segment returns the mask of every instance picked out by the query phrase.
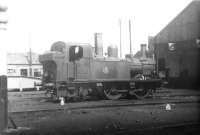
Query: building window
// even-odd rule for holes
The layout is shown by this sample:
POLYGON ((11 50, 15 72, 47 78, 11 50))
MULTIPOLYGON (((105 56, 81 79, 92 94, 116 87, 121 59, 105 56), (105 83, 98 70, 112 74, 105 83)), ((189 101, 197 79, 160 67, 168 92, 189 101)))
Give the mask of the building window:
POLYGON ((14 69, 8 69, 7 73, 9 74, 10 73, 16 73, 16 70, 14 69))
POLYGON ((22 69, 20 70, 21 76, 27 76, 28 74, 28 73, 27 69, 22 69))
POLYGON ((34 69, 34 77, 41 77, 41 71, 38 69, 34 69))

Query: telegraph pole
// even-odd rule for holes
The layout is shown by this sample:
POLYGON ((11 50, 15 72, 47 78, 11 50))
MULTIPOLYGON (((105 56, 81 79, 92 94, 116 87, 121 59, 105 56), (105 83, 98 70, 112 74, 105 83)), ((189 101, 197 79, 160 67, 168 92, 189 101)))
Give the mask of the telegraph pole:
POLYGON ((130 55, 132 55, 132 47, 131 34, 131 20, 129 18, 129 29, 130 41, 130 55))
MULTIPOLYGON (((7 7, 3 6, 0 5, 0 12, 6 12, 7 11, 7 7)), ((4 25, 8 23, 8 21, 6 20, 2 20, 1 18, 0 22, 0 26, 1 24, 5 24, 4 25)), ((0 27, 0 30, 6 30, 6 28, 4 27, 0 27)))
POLYGON ((31 42, 31 36, 29 32, 29 38, 28 36, 29 40, 29 74, 31 78, 32 76, 32 55, 31 42))
POLYGON ((119 19, 119 23, 120 31, 120 58, 122 58, 122 49, 121 46, 122 48, 121 39, 121 19, 119 19))
MULTIPOLYGON (((6 73, 7 75, 7 70, 6 66, 7 68, 6 58, 7 54, 5 49, 1 48, 0 49, 0 59, 1 63, 0 70, 0 135, 2 135, 5 130, 7 130, 8 126, 8 105, 7 88, 7 78, 6 73)), ((0 6, 0 12, 6 12, 7 8, 7 7, 0 6)), ((5 24, 8 22, 4 20, 0 20, 0 24, 5 24)), ((1 28, 1 26, 0 27, 1 29, 0 30, 6 30, 6 28, 1 28)))

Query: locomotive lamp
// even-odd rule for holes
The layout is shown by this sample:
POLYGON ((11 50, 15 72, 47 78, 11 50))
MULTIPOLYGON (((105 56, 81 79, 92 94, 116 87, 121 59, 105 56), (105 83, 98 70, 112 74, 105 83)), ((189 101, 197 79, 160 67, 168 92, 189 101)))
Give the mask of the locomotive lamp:
POLYGON ((175 43, 168 43, 168 48, 171 52, 172 51, 176 50, 175 45, 175 43))
POLYGON ((200 48, 200 37, 196 39, 196 43, 198 48, 200 48))

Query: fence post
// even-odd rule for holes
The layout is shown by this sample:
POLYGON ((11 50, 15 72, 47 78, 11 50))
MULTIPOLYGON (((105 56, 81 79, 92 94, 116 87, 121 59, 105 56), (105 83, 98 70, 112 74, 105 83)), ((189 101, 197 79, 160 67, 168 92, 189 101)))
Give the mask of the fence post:
POLYGON ((0 76, 0 135, 4 134, 2 132, 6 130, 7 130, 8 122, 8 104, 7 89, 7 77, 5 76, 0 76))

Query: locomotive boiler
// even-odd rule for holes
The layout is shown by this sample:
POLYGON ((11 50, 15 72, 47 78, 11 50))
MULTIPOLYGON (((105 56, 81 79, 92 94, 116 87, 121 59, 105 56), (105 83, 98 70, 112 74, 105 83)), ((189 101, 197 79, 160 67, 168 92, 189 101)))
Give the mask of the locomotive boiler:
MULTIPOLYGON (((87 44, 73 43, 66 43, 59 41, 51 46, 50 52, 47 52, 42 55, 40 55, 39 59, 43 66, 44 73, 43 76, 43 88, 47 90, 52 90, 52 93, 56 98, 63 97, 67 99, 74 98, 86 98, 89 96, 93 96, 103 98, 112 99, 118 99, 125 96, 135 96, 138 98, 145 98, 152 90, 156 90, 160 85, 160 80, 148 76, 143 74, 143 67, 146 67, 140 63, 136 63, 131 59, 123 59, 117 58, 116 51, 111 49, 107 58, 102 55, 102 48, 98 48, 94 49, 91 45, 87 44), (97 49, 101 50, 99 53, 97 49)), ((153 70, 151 67, 150 69, 152 72, 153 70)))

